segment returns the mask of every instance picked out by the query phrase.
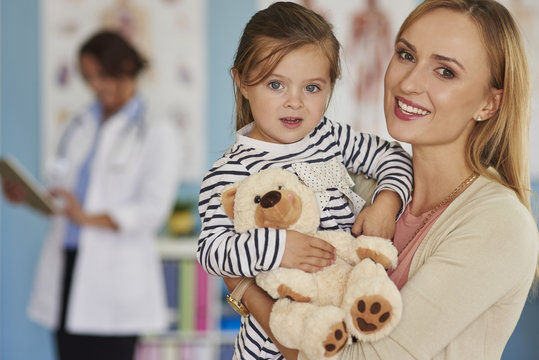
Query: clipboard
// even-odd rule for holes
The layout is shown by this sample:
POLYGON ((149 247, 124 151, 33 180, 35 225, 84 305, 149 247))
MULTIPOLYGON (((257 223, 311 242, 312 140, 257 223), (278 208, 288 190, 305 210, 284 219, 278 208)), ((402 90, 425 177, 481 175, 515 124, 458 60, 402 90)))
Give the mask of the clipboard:
POLYGON ((26 194, 24 201, 24 203, 33 209, 46 214, 53 214, 56 210, 48 191, 13 157, 8 155, 9 156, 0 157, 0 177, 9 179, 23 186, 26 194))

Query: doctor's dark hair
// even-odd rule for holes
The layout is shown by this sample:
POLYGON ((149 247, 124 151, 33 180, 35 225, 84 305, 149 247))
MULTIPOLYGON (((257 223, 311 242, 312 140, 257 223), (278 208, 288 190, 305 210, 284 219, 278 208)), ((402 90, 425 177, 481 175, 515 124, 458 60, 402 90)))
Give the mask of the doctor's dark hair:
POLYGON ((340 45, 333 32, 333 27, 320 15, 302 6, 292 2, 276 2, 267 8, 256 13, 246 25, 240 40, 232 68, 234 90, 236 106, 236 130, 254 121, 248 101, 241 93, 241 86, 252 86, 261 83, 272 73, 283 57, 302 46, 311 45, 319 46, 330 62, 330 83, 332 93, 336 80, 341 76, 340 59, 340 45))
POLYGON ((129 43, 126 39, 116 32, 108 30, 101 30, 96 33, 86 40, 81 46, 79 50, 79 59, 84 55, 89 55, 94 57, 102 68, 104 75, 109 77, 118 78, 126 76, 130 78, 134 78, 138 76, 141 71, 147 67, 147 60, 141 56, 137 49, 129 43))

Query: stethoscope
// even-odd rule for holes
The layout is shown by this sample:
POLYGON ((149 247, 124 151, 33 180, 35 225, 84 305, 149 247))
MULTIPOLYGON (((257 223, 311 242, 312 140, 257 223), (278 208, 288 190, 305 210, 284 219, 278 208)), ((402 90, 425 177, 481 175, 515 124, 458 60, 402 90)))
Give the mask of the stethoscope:
MULTIPOLYGON (((140 98, 136 97, 122 112, 119 116, 128 116, 128 121, 120 131, 120 135, 114 144, 108 159, 108 166, 113 170, 121 170, 129 161, 134 151, 138 148, 146 133, 145 108, 140 98)), ((69 172, 70 166, 68 154, 70 142, 73 140, 75 134, 81 129, 84 124, 84 117, 88 115, 85 113, 76 117, 67 125, 59 142, 55 156, 51 160, 47 162, 46 166, 51 182, 56 182, 54 178, 63 177, 69 172)), ((94 104, 89 110, 93 118, 100 122, 101 111, 98 104, 94 104)), ((94 141, 99 142, 99 135, 96 133, 94 141)), ((95 143, 91 146, 96 147, 95 143)))

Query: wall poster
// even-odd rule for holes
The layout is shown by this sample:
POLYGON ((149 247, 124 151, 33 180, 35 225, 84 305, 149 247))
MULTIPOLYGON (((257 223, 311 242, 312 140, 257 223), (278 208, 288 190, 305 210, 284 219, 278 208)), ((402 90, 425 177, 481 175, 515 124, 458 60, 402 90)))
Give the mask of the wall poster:
POLYGON ((142 74, 139 84, 139 91, 147 103, 150 114, 172 118, 178 123, 183 133, 185 150, 184 181, 197 180, 203 175, 206 155, 206 60, 206 2, 199 0, 159 0, 153 1, 133 0, 42 0, 40 5, 42 13, 41 53, 42 57, 42 82, 41 86, 42 102, 43 147, 42 158, 43 162, 54 152, 63 127, 69 119, 82 110, 92 99, 91 91, 84 84, 78 70, 77 50, 85 39, 100 28, 107 28, 119 31, 132 41, 149 61, 150 67, 142 74))

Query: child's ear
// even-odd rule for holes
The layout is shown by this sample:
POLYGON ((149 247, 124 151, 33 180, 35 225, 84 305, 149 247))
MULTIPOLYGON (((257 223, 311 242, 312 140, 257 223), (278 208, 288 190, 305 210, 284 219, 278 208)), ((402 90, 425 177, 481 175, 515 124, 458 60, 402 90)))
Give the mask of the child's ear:
POLYGON ((234 219, 234 205, 235 197, 237 189, 238 188, 234 187, 223 192, 221 198, 224 210, 227 215, 228 216, 232 219, 234 219))
POLYGON ((248 99, 248 92, 246 91, 246 87, 242 82, 238 72, 236 68, 232 68, 231 72, 237 88, 246 99, 248 99))

